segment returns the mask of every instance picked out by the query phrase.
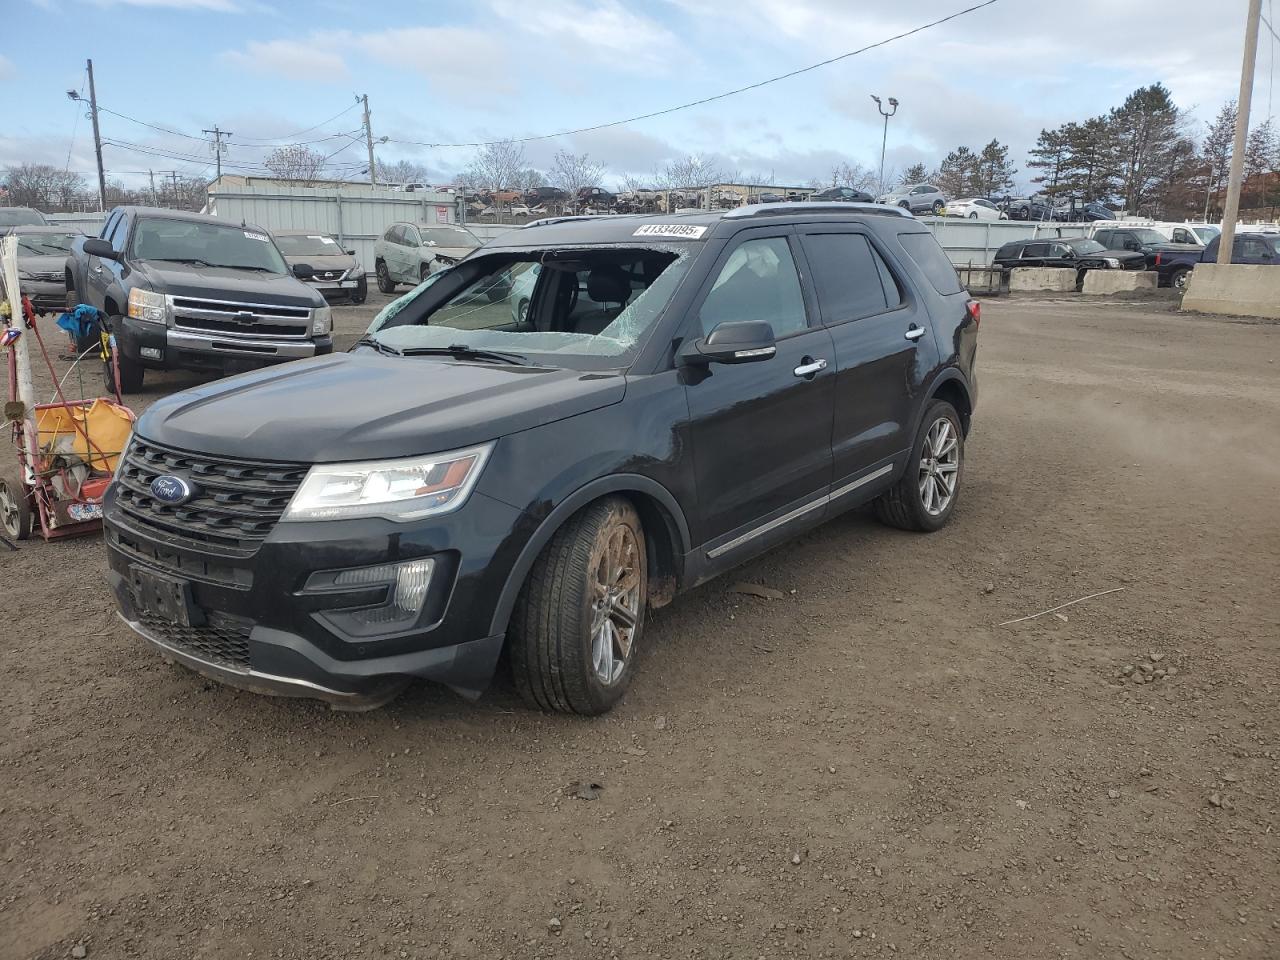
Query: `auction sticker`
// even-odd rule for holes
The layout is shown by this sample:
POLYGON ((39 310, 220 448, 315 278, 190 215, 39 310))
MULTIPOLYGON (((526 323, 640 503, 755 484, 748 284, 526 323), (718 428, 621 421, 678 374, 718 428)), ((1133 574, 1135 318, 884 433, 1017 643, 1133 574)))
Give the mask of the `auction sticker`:
POLYGON ((243 231, 245 237, 262 242, 270 242, 269 236, 259 233, 245 230, 247 231, 243 231))
POLYGON ((681 224, 648 224, 640 227, 634 232, 633 236, 654 236, 671 237, 683 239, 700 239, 708 228, 704 226, 681 224))

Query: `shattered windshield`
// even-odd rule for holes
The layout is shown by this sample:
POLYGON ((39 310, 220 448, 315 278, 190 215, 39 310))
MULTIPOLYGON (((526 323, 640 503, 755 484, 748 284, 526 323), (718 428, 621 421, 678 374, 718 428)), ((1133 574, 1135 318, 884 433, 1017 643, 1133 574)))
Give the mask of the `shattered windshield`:
POLYGON ((463 347, 469 350, 496 351, 532 358, 535 362, 589 368, 614 368, 626 365, 655 323, 685 275, 690 257, 688 251, 676 249, 597 247, 587 249, 544 251, 495 255, 468 262, 468 275, 479 268, 480 274, 441 302, 432 289, 462 268, 438 272, 406 296, 387 306, 375 319, 368 334, 377 345, 399 351, 463 347))

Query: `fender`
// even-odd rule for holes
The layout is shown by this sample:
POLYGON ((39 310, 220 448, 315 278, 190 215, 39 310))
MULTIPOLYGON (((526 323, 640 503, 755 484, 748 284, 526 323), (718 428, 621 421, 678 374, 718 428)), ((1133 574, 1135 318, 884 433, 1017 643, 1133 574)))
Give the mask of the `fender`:
POLYGON ((510 616, 523 583, 537 558, 555 533, 571 516, 585 505, 610 493, 637 492, 651 496, 660 503, 674 520, 677 538, 676 551, 677 555, 687 555, 691 549, 689 528, 683 512, 673 495, 663 486, 651 478, 633 474, 615 474, 596 479, 577 489, 557 505, 538 527, 522 549, 507 577, 494 611, 489 632, 491 636, 505 633, 510 616))
POLYGON ((913 423, 910 437, 915 438, 923 421, 925 410, 929 400, 933 399, 943 385, 949 382, 957 382, 969 400, 971 409, 973 405, 974 391, 968 380, 960 369, 954 366, 948 366, 939 372, 927 388, 924 401, 919 404, 913 418, 913 423))

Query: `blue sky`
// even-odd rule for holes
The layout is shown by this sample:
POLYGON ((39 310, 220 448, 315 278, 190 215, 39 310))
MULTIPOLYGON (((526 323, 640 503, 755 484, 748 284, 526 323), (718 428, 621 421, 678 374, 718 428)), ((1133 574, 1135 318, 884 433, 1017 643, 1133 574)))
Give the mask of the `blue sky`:
MULTIPOLYGON (((84 85, 83 59, 94 59, 100 105, 172 133, 103 113, 103 137, 136 147, 107 146, 108 176, 137 184, 149 168, 213 175, 210 148, 198 138, 214 124, 233 133, 226 168, 254 170, 272 145, 295 133, 329 155, 334 174, 364 167, 364 144, 346 138, 361 127, 355 94, 369 94, 380 159, 423 162, 440 182, 468 164, 470 148, 423 148, 407 141, 447 143, 538 135, 640 114, 737 87, 878 41, 970 5, 977 0, 586 0, 358 3, 336 0, 6 0, 8 21, 0 51, 0 91, 7 120, 0 134, 0 166, 30 160, 94 171, 88 121, 64 91, 84 85), (190 161, 148 155, 142 150, 201 158, 190 161)), ((931 165, 959 143, 979 147, 994 136, 1009 144, 1018 167, 1040 128, 1102 112, 1139 85, 1162 80, 1198 125, 1236 92, 1245 0, 1161 0, 1157 19, 1148 4, 1117 4, 1112 0, 1001 0, 989 8, 872 52, 723 101, 635 124, 525 145, 530 165, 545 166, 556 149, 591 153, 611 174, 644 174, 683 154, 710 154, 725 168, 790 184, 825 178, 839 160, 878 165, 881 122, 869 95, 896 96, 903 104, 890 125, 888 167, 898 170, 917 159, 931 165)), ((1263 33, 1254 110, 1265 117, 1272 94, 1271 40, 1263 33)))

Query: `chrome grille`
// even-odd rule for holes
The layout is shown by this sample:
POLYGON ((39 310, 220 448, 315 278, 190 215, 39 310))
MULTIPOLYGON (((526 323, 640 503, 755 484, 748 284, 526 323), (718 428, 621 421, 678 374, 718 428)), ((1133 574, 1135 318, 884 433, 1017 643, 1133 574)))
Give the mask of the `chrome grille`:
POLYGON ((306 338, 310 332, 312 309, 306 306, 245 303, 175 296, 171 298, 175 328, 216 332, 231 336, 306 338))
POLYGON ((126 452, 116 483, 115 502, 131 527, 154 534, 180 545, 209 547, 226 556, 248 556, 255 552, 277 523, 309 469, 303 464, 254 461, 197 454, 166 447, 135 436, 126 452), (192 498, 181 504, 166 504, 155 499, 149 487, 153 479, 168 473, 186 478, 196 492, 192 498))

